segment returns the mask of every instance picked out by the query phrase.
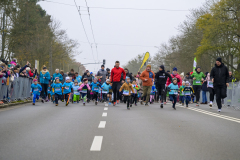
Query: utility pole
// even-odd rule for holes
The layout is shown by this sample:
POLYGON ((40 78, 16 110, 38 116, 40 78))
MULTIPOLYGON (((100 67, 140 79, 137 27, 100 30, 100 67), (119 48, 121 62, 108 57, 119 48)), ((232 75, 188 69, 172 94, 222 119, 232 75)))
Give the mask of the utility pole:
POLYGON ((5 27, 5 9, 3 9, 3 26, 2 31, 3 29, 2 38, 2 50, 1 59, 4 59, 4 51, 5 39, 4 35, 6 34, 4 33, 5 27))

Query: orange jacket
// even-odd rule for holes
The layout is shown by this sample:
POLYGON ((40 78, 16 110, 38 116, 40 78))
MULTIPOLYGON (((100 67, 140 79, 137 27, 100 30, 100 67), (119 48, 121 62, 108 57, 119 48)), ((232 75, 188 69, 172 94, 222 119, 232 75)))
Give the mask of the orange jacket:
MULTIPOLYGON (((131 94, 131 90, 133 94, 134 92, 134 90, 131 83, 127 84, 126 81, 122 86, 119 91, 122 92, 120 91, 125 90, 129 91, 129 97, 131 94)), ((128 95, 123 95, 126 96, 128 95)))
POLYGON ((147 70, 145 70, 141 73, 140 78, 142 81, 142 85, 145 86, 152 86, 153 84, 153 79, 155 79, 155 75, 154 72, 150 71, 149 73, 147 70), (144 80, 148 79, 147 80, 147 81, 144 80))

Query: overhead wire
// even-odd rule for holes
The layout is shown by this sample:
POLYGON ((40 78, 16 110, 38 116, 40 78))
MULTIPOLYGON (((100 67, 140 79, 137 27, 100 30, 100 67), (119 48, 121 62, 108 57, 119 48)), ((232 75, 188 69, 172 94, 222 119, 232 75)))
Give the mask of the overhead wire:
MULTIPOLYGON (((100 9, 106 9, 111 10, 109 9, 114 10, 132 10, 147 11, 169 11, 180 12, 184 11, 182 12, 191 11, 189 10, 179 10, 169 9, 165 9, 155 8, 157 9, 151 8, 153 9, 149 8, 150 9, 144 8, 118 8, 102 7, 89 7, 81 6, 79 7, 85 8, 100 9)), ((47 0, 41 0, 44 2, 49 2, 59 4, 70 6, 76 6, 74 5, 73 5, 65 3, 55 2, 47 0)))
POLYGON ((92 44, 91 44, 87 35, 86 30, 84 26, 84 25, 81 15, 80 10, 78 8, 76 1, 74 0, 76 8, 77 8, 81 21, 85 34, 88 42, 91 48, 93 59, 94 59, 93 49, 92 48, 92 44))

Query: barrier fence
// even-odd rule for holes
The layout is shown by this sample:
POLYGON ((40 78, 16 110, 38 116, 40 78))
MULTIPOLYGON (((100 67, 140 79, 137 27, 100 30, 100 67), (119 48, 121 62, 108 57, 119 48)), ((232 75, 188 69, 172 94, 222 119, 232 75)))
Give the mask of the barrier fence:
POLYGON ((29 98, 31 98, 31 93, 30 95, 32 80, 33 79, 29 78, 17 77, 13 82, 9 82, 9 85, 6 85, 6 83, 4 79, 0 78, 0 82, 2 82, 2 85, 0 85, 0 100, 11 101, 23 100, 29 98))

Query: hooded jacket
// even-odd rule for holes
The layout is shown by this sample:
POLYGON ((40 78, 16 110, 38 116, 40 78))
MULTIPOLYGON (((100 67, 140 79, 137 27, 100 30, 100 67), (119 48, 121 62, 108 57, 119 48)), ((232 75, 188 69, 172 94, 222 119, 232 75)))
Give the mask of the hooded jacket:
MULTIPOLYGON (((126 77, 129 77, 131 82, 132 82, 133 79, 132 74, 129 73, 129 69, 128 71, 127 69, 128 73, 126 73, 126 77)), ((121 80, 125 80, 126 82, 126 79, 123 79, 123 73, 121 76, 121 80)))
POLYGON ((158 85, 163 85, 164 84, 165 85, 167 81, 168 77, 169 78, 171 82, 172 80, 172 78, 170 74, 166 72, 164 71, 166 70, 162 70, 162 71, 157 72, 155 76, 156 89, 158 85))
POLYGON ((215 63, 215 67, 212 68, 210 76, 212 80, 213 77, 214 79, 213 85, 216 86, 223 86, 227 84, 225 83, 229 83, 229 75, 228 68, 223 64, 225 63, 221 63, 220 67, 219 65, 218 67, 215 63))
MULTIPOLYGON (((173 75, 172 73, 171 76, 173 78, 177 78, 177 83, 179 87, 182 85, 182 80, 179 74, 173 75)), ((168 87, 171 83, 171 79, 169 77, 166 84, 168 87)))
MULTIPOLYGON (((131 83, 129 83, 125 82, 121 87, 119 91, 121 92, 123 90, 124 91, 128 91, 129 94, 128 95, 123 95, 126 96, 130 96, 132 91, 133 94, 134 92, 134 90, 131 83)), ((122 93, 124 94, 124 92, 122 93)))
MULTIPOLYGON (((147 69, 141 73, 140 78, 142 81, 143 86, 152 86, 153 84, 153 79, 155 79, 155 75, 153 71, 147 71, 147 69), (146 80, 148 81, 145 81, 146 80)), ((148 68, 149 66, 151 70, 151 66, 152 65, 147 65, 148 68)))
POLYGON ((45 84, 49 84, 49 82, 51 78, 49 71, 47 69, 46 71, 42 70, 40 73, 40 83, 45 84))
POLYGON ((52 79, 52 81, 56 80, 54 79, 58 77, 60 82, 63 81, 63 76, 59 73, 54 73, 52 79))
POLYGON ((101 79, 101 84, 102 84, 106 81, 107 71, 105 70, 100 69, 97 73, 97 77, 98 75, 99 77, 101 76, 103 77, 99 79, 101 79))

